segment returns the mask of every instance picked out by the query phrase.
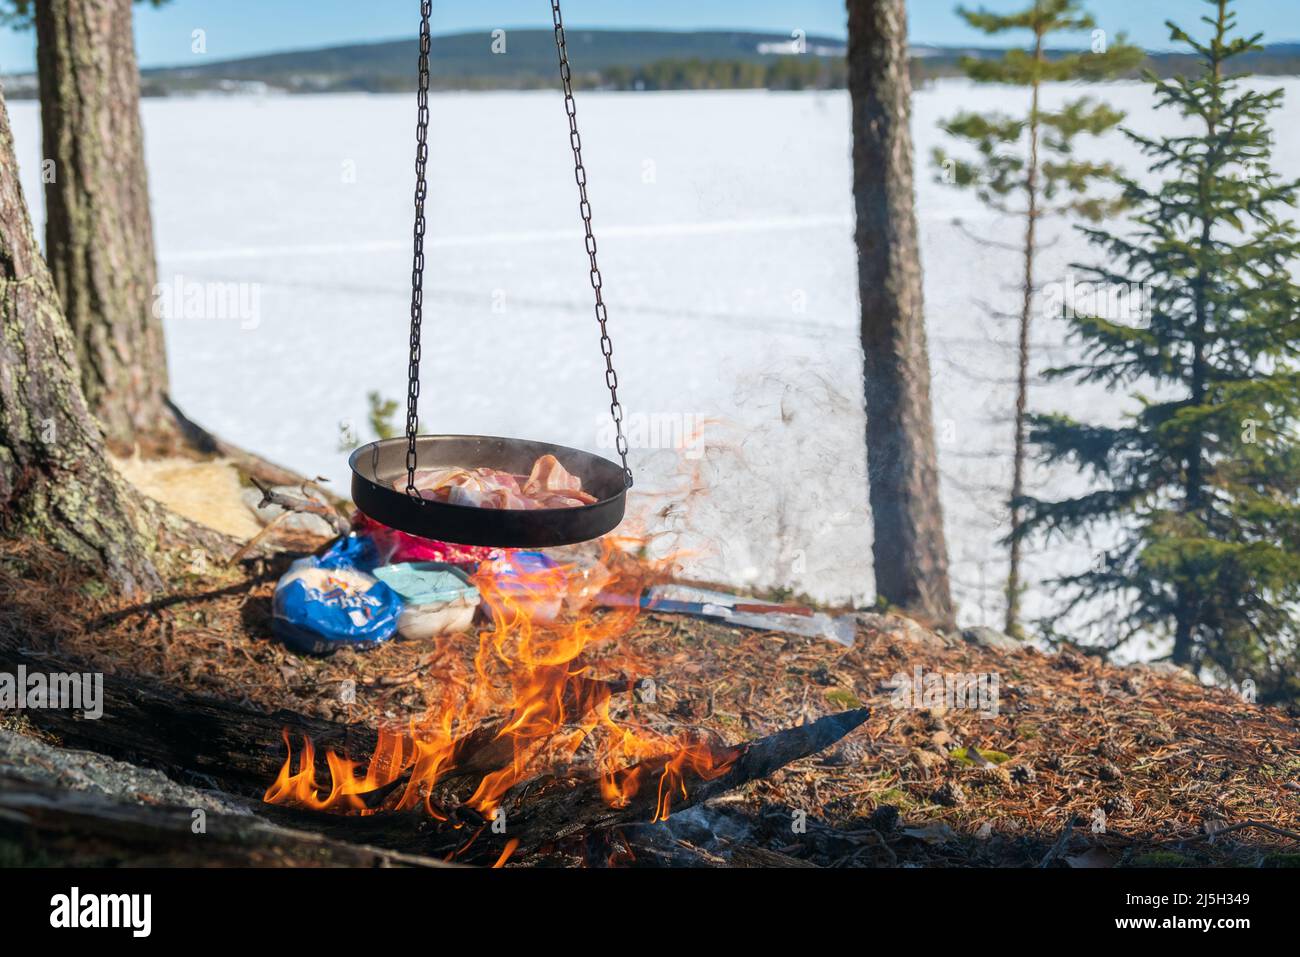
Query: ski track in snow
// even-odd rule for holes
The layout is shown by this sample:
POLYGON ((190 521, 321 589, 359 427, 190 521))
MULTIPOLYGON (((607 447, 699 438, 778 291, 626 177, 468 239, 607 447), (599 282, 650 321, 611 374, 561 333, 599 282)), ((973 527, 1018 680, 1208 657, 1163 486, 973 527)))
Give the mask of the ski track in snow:
MULTIPOLYGON (((641 511, 667 541, 691 550, 690 572, 745 587, 785 586, 823 600, 872 599, 857 324, 848 94, 752 92, 613 94, 583 92, 580 120, 621 398, 629 416, 641 511), (706 422, 703 444, 687 450, 661 447, 706 422)), ((414 107, 404 95, 147 99, 143 109, 161 282, 241 283, 256 315, 166 320, 172 393, 190 416, 233 441, 346 490, 350 476, 338 440, 344 423, 365 434, 367 391, 404 397, 412 219, 414 107)), ((433 95, 421 413, 425 430, 530 436, 608 453, 608 409, 563 109, 558 94, 531 92, 433 95)), ((1023 92, 947 81, 916 91, 913 108, 917 189, 942 491, 955 592, 963 623, 1000 626, 1013 391, 1015 322, 988 313, 1018 310, 1020 264, 1016 254, 975 242, 969 233, 1015 243, 1019 224, 996 219, 971 196, 936 183, 930 152, 945 141, 938 122, 964 109, 1020 108, 1023 92)), ((1049 88, 1048 103, 1093 94, 1129 112, 1128 123, 1150 136, 1177 130, 1179 118, 1153 113, 1147 86, 1117 85, 1049 88)), ((39 117, 36 103, 10 103, 25 195, 41 221, 39 117)), ((1037 379, 1030 407, 1119 416, 1124 398, 1037 379)), ((1275 155, 1285 174, 1300 174, 1300 79, 1260 83, 1288 90, 1275 155)), ((1050 227, 1038 277, 1060 282, 1073 262, 1094 258, 1084 241, 1060 224, 1050 227)), ((1037 547, 1027 561, 1032 583, 1090 560, 1090 546, 1078 542, 1037 547)), ((1036 371, 1068 357, 1060 320, 1036 318, 1036 371)), ((1080 153, 1116 159, 1131 172, 1146 168, 1137 150, 1117 135, 1080 153)), ((1079 487, 1072 474, 1035 471, 1030 485, 1039 493, 1079 487)), ((1035 584, 1025 602, 1030 617, 1052 606, 1051 587, 1035 584)))

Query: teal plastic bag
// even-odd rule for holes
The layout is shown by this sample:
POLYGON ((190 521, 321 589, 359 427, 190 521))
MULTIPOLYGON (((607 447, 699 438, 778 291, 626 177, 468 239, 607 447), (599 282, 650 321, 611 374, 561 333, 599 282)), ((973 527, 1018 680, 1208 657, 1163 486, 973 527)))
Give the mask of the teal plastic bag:
POLYGON ((473 604, 479 603, 479 592, 463 571, 450 564, 436 562, 396 563, 374 569, 374 575, 390 587, 407 603, 417 605, 439 604, 462 599, 473 604))

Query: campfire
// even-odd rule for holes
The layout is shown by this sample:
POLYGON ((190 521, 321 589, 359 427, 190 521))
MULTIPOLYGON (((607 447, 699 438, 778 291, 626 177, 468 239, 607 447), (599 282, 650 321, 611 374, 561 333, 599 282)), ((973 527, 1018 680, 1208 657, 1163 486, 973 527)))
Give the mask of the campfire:
MULTIPOLYGON (((489 569, 474 576, 490 620, 479 632, 472 662, 449 649, 437 678, 442 697, 437 705, 403 725, 382 728, 368 761, 361 762, 329 749, 321 766, 313 741, 283 736, 289 752, 264 801, 307 811, 360 816, 388 816, 408 811, 426 816, 453 856, 463 853, 485 834, 504 835, 499 864, 518 848, 529 850, 568 834, 625 823, 660 822, 677 810, 753 779, 833 742, 866 719, 865 708, 746 744, 734 745, 685 732, 661 730, 637 711, 652 708, 654 681, 672 678, 655 674, 655 663, 639 656, 626 638, 640 614, 638 598, 648 586, 667 580, 674 564, 633 557, 643 543, 610 537, 603 541, 600 561, 535 571, 512 570, 510 589, 489 569)), ((470 635, 446 640, 474 641, 470 635)))

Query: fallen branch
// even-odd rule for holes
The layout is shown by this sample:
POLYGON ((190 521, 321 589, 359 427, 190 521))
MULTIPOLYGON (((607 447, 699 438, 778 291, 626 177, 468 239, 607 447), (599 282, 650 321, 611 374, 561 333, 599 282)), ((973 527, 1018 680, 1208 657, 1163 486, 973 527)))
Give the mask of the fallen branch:
POLYGON ((228 566, 234 566, 241 560, 268 535, 286 519, 292 512, 286 510, 273 518, 256 534, 235 551, 224 563, 228 566))
POLYGON ((1227 834, 1248 829, 1257 829, 1296 841, 1300 841, 1300 833, 1273 825, 1267 822, 1246 820, 1212 830, 1189 835, 1156 841, 1138 841, 1132 838, 1125 838, 1146 846, 1159 846, 1193 842, 1203 840, 1212 842, 1227 834))
MULTIPOLYGON (((343 725, 283 710, 268 714, 217 699, 176 692, 151 679, 109 673, 103 675, 102 718, 88 721, 70 709, 46 708, 23 711, 33 726, 56 735, 65 744, 162 770, 178 780, 199 780, 229 793, 260 797, 283 765, 283 731, 311 737, 321 752, 329 748, 354 758, 368 758, 377 743, 377 734, 367 727, 343 725)), ((82 662, 20 649, 7 641, 11 635, 0 635, 0 671, 15 673, 20 665, 30 673, 82 673, 92 670, 82 662)))
POLYGON ((120 802, 93 795, 40 785, 0 773, 0 840, 27 863, 86 866, 113 865, 127 860, 134 866, 258 866, 303 867, 334 866, 365 867, 384 866, 445 867, 444 861, 401 852, 332 840, 322 835, 278 826, 251 815, 203 811, 200 816, 191 808, 120 802))
POLYGON ((249 480, 263 495, 257 507, 259 510, 273 504, 283 510, 268 522, 260 531, 246 542, 225 561, 227 566, 235 565, 292 514, 298 513, 315 515, 325 521, 337 536, 346 536, 351 530, 351 522, 332 504, 311 494, 308 490, 308 482, 303 482, 300 486, 302 498, 274 491, 250 475, 249 480))
POLYGON ((290 512, 299 512, 317 515, 322 518, 340 535, 344 535, 351 531, 351 523, 339 513, 334 506, 312 495, 308 490, 309 483, 305 482, 300 484, 301 497, 275 491, 259 482, 255 477, 249 479, 262 493, 262 498, 258 505, 259 509, 274 504, 290 512))

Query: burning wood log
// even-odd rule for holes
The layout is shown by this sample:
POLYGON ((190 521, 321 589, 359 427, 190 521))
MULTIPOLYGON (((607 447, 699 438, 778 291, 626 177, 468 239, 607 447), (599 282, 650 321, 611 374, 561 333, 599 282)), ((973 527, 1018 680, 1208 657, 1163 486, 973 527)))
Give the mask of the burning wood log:
POLYGON ((675 774, 665 773, 676 756, 658 757, 626 769, 620 777, 638 779, 647 783, 624 802, 610 805, 610 781, 592 777, 554 776, 525 782, 507 794, 499 812, 491 821, 466 810, 454 815, 451 823, 437 822, 422 814, 388 812, 365 816, 343 815, 286 808, 267 808, 265 814, 288 825, 342 839, 360 840, 383 847, 398 847, 432 856, 447 855, 465 863, 493 863, 507 850, 520 857, 589 832, 650 822, 699 804, 771 774, 789 764, 831 746, 866 721, 871 709, 864 708, 823 717, 810 723, 780 731, 756 741, 714 752, 717 773, 697 770, 684 761, 675 774), (674 793, 664 793, 669 784, 674 793))
MULTIPOLYGON (((505 718, 496 718, 483 723, 463 735, 452 745, 450 766, 439 782, 439 789, 446 796, 454 795, 463 802, 474 784, 485 775, 508 765, 515 757, 516 741, 507 731, 511 722, 505 718)), ((594 708, 618 694, 631 692, 633 685, 627 678, 600 680, 578 675, 567 678, 564 686, 562 710, 571 723, 583 720, 594 708)), ((391 781, 372 791, 359 796, 368 809, 379 809, 392 796, 410 783, 412 768, 407 768, 391 781)))
POLYGON ((721 774, 702 773, 685 765, 681 769, 680 778, 671 782, 679 794, 672 796, 663 791, 669 776, 664 773, 671 760, 655 759, 636 766, 626 773, 660 780, 659 789, 642 788, 619 807, 607 803, 608 789, 599 781, 553 780, 525 785, 508 800, 507 821, 506 836, 518 840, 518 853, 526 853, 548 843, 583 832, 658 819, 707 801, 733 789, 768 776, 788 764, 827 748, 864 723, 871 713, 868 707, 822 717, 811 723, 787 729, 731 749, 721 774))
MULTIPOLYGON (((253 794, 289 808, 265 812, 300 826, 354 840, 369 834, 377 845, 464 855, 467 861, 514 852, 531 853, 547 844, 625 824, 650 822, 762 776, 836 741, 866 719, 866 711, 834 716, 745 745, 731 747, 695 743, 610 717, 608 703, 615 692, 631 690, 630 681, 608 682, 588 678, 580 656, 589 644, 623 635, 636 613, 615 610, 593 619, 579 619, 535 635, 508 595, 486 582, 494 629, 483 635, 474 674, 445 697, 441 710, 406 728, 375 732, 283 712, 267 715, 221 702, 168 691, 147 679, 109 675, 103 683, 102 721, 80 721, 69 711, 50 709, 32 715, 35 723, 62 736, 65 741, 155 767, 238 794, 253 794), (280 762, 281 740, 289 744, 290 754, 280 762), (294 736, 305 742, 295 755, 294 736)), ((30 653, 13 634, 0 637, 0 663, 36 670, 81 671, 74 663, 30 653)))

